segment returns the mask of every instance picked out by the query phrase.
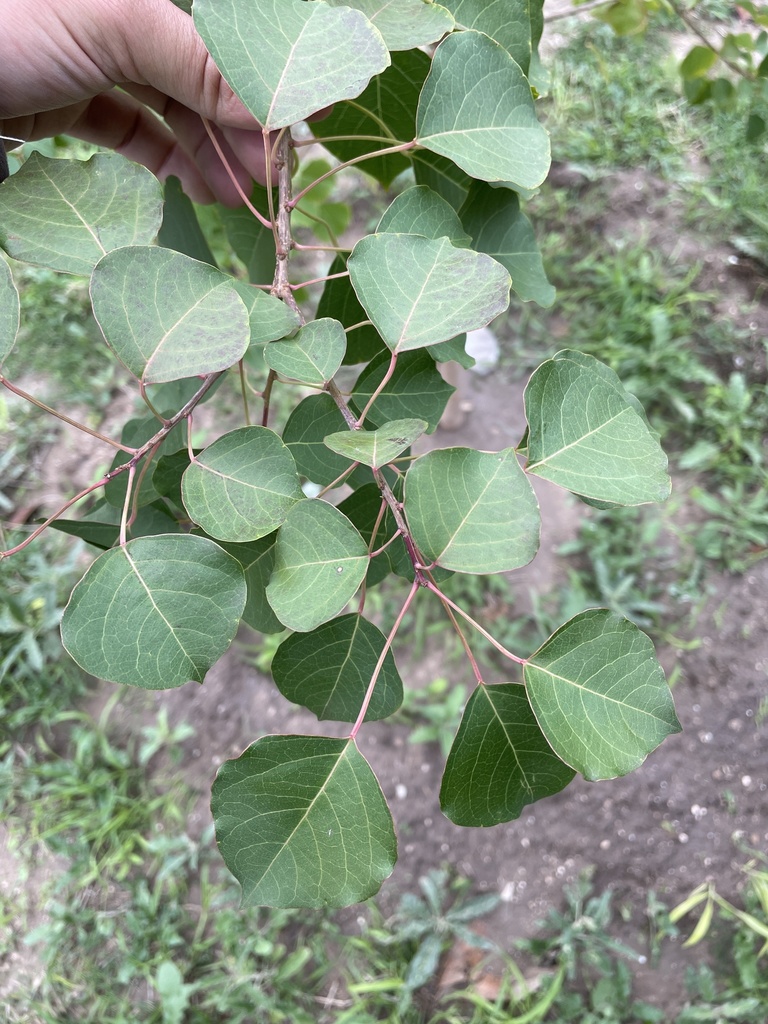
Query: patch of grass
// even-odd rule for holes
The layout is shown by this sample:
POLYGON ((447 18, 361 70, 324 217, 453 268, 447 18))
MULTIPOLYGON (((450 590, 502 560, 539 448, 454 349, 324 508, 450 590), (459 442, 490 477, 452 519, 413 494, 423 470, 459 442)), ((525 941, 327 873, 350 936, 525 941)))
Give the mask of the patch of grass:
POLYGON ((591 601, 633 621, 642 628, 655 630, 684 615, 698 598, 701 589, 700 566, 691 565, 687 580, 680 575, 680 553, 666 529, 666 515, 656 506, 619 508, 607 510, 591 509, 582 522, 575 541, 561 547, 560 553, 570 558, 575 565, 580 587, 591 601))
POLYGON ((190 799, 179 782, 166 777, 155 777, 147 771, 150 760, 161 747, 174 744, 189 735, 189 727, 182 725, 169 730, 167 719, 160 719, 155 726, 145 728, 143 744, 136 735, 126 748, 115 743, 108 730, 109 714, 114 699, 96 724, 82 712, 59 713, 57 724, 68 726, 65 752, 60 754, 40 732, 32 745, 13 744, 3 761, 0 794, 3 812, 14 817, 23 834, 21 841, 32 849, 42 843, 52 854, 66 857, 71 862, 68 871, 82 885, 94 884, 106 875, 121 882, 141 860, 143 849, 154 829, 180 828, 190 799))
MULTIPOLYGON (((43 537, 11 558, 0 561, 0 756, 5 756, 15 741, 20 741, 27 730, 34 726, 49 730, 86 693, 86 681, 80 669, 64 657, 58 629, 62 613, 75 573, 81 548, 54 534, 43 537)), ((20 536, 0 532, 3 542, 10 545, 20 536)))
POLYGON ((670 178, 676 177, 685 169, 686 123, 681 111, 685 101, 681 99, 674 61, 669 55, 664 34, 654 31, 645 36, 616 36, 608 26, 587 18, 568 43, 554 54, 551 65, 552 89, 545 106, 547 126, 553 137, 553 151, 557 158, 588 168, 631 167, 641 166, 670 178))
POLYGON ((365 1019, 408 1020, 424 1020, 423 1014, 412 1015, 416 994, 436 978, 442 956, 455 940, 485 951, 495 950, 495 945, 472 930, 469 923, 489 913, 500 902, 497 893, 469 898, 467 879, 451 878, 445 870, 434 870, 419 881, 420 894, 407 893, 402 897, 398 911, 385 922, 375 910, 372 924, 351 947, 364 954, 363 960, 351 960, 354 981, 347 987, 356 1001, 347 1019, 356 1022, 358 1013, 369 1014, 365 1019))
POLYGON ((541 924, 541 932, 532 939, 519 942, 519 948, 545 962, 557 964, 564 976, 564 986, 555 999, 550 1015, 545 1019, 561 1024, 658 1024, 667 1019, 663 1010, 632 999, 632 975, 627 963, 634 962, 645 963, 646 957, 612 936, 613 909, 611 890, 593 896, 590 873, 586 871, 577 882, 564 890, 566 905, 564 911, 553 909, 541 924))
POLYGON ((559 290, 556 311, 548 317, 526 311, 518 330, 530 365, 552 351, 552 315, 567 326, 560 329, 561 347, 570 347, 593 354, 614 369, 626 387, 642 402, 656 429, 665 434, 673 430, 685 434, 700 418, 693 398, 696 388, 720 383, 717 374, 703 359, 716 345, 701 334, 709 329, 709 297, 692 289, 699 267, 683 272, 638 242, 621 243, 602 240, 600 251, 578 258, 578 239, 560 236, 551 275, 559 290))
POLYGON ((56 399, 65 396, 67 403, 85 404, 91 413, 99 414, 109 405, 113 390, 127 379, 127 373, 116 360, 103 338, 92 314, 88 290, 88 279, 61 274, 42 268, 12 263, 13 275, 21 297, 22 308, 21 325, 14 349, 4 365, 4 372, 12 381, 19 382, 22 374, 29 388, 29 380, 37 382, 36 395, 41 398, 40 389, 56 399))

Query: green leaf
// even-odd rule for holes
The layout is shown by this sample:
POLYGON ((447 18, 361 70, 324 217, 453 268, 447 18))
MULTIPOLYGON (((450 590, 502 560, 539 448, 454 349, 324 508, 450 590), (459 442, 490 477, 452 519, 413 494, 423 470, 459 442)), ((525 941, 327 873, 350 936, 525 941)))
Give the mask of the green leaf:
POLYGON ((453 30, 454 20, 450 12, 432 0, 427 3, 423 0, 325 0, 330 7, 348 7, 361 11, 380 32, 388 49, 392 51, 405 50, 426 46, 440 39, 444 34, 453 30))
MULTIPOLYGON (((320 299, 316 314, 318 318, 330 317, 339 321, 347 329, 368 319, 367 315, 357 298, 348 276, 327 281, 320 299)), ((386 349, 383 341, 373 325, 367 324, 349 333, 346 340, 346 349, 343 361, 344 365, 367 362, 386 349)), ((329 275, 339 274, 346 270, 346 259, 337 255, 328 271, 329 275)))
POLYGON ((157 240, 160 246, 177 251, 194 259, 218 267, 198 220, 194 205, 182 190, 178 177, 170 176, 164 184, 164 198, 163 217, 157 240))
MULTIPOLYGON (((263 225, 247 207, 243 206, 233 209, 218 205, 217 210, 227 237, 236 254, 246 266, 249 281, 258 284, 272 284, 276 260, 274 236, 271 230, 263 225)), ((269 217, 268 193, 266 188, 254 186, 250 197, 252 205, 264 216, 269 217)))
MULTIPOLYGON (((103 500, 82 519, 78 520, 59 519, 50 524, 51 528, 79 538, 99 549, 106 550, 116 545, 119 539, 121 511, 103 500)), ((135 518, 127 531, 130 539, 164 533, 181 532, 182 528, 164 504, 150 504, 139 509, 135 518)))
POLYGON ((551 747, 560 758, 591 781, 623 775, 638 767, 646 757, 667 735, 680 731, 670 690, 649 638, 631 622, 603 609, 584 611, 559 628, 525 664, 524 676, 530 701, 538 722, 551 747))
POLYGON ((207 671, 230 645, 236 633, 246 600, 246 585, 239 563, 210 540, 189 535, 165 535, 135 539, 98 557, 74 589, 61 621, 62 642, 75 661, 87 672, 99 678, 149 689, 173 688, 191 680, 202 682, 207 671))
POLYGON ((221 547, 238 560, 244 570, 247 587, 247 598, 242 618, 250 627, 262 633, 273 634, 282 632, 284 627, 274 614, 266 598, 266 587, 274 567, 275 547, 277 532, 255 541, 241 544, 221 543, 221 547))
POLYGON ((548 172, 550 163, 549 135, 536 119, 530 86, 519 66, 499 44, 479 32, 467 31, 450 35, 438 46, 419 103, 417 115, 417 140, 420 145, 453 161, 473 177, 488 181, 510 182, 525 188, 534 188, 541 184, 548 172))
POLYGON ((768 127, 766 119, 759 114, 753 111, 748 116, 745 134, 746 140, 751 143, 762 137, 768 127))
POLYGON ((197 28, 221 72, 245 105, 265 128, 272 130, 292 125, 324 107, 360 95, 371 80, 389 65, 389 54, 380 35, 360 12, 344 7, 335 10, 323 3, 307 3, 296 0, 194 0, 193 17, 197 28))
POLYGON ((465 172, 449 159, 427 150, 416 149, 410 153, 415 179, 418 185, 426 185, 447 201, 457 212, 464 202, 472 180, 465 172))
POLYGON ((517 818, 525 806, 562 790, 576 774, 554 754, 537 724, 523 686, 516 682, 495 685, 481 685, 476 688, 468 702, 448 757, 440 791, 441 809, 456 825, 482 827, 491 826, 517 818))
POLYGON ((506 268, 511 276, 513 290, 524 301, 534 301, 547 308, 554 302, 555 290, 548 281, 531 223, 520 209, 519 197, 512 191, 492 187, 483 182, 475 181, 472 185, 459 215, 472 240, 472 247, 491 256, 506 268))
POLYGON ((375 469, 385 466, 408 448, 425 432, 427 425, 426 421, 414 419, 402 419, 387 423, 377 430, 373 431, 360 430, 354 431, 348 430, 326 436, 324 443, 333 451, 344 456, 352 461, 356 461, 375 469))
POLYGON ((274 570, 266 591, 268 601, 280 621, 288 628, 304 632, 311 630, 341 612, 354 595, 365 576, 368 564, 367 548, 359 533, 338 509, 323 500, 302 500, 290 510, 277 536, 274 570))
POLYGON ((524 72, 528 73, 532 55, 536 51, 543 25, 543 0, 516 0, 515 4, 504 0, 444 0, 445 4, 453 14, 458 24, 467 29, 473 29, 489 36, 507 50, 524 72))
POLYGON ((272 533, 283 523, 288 512, 303 496, 294 459, 290 451, 276 433, 263 426, 247 426, 227 433, 208 446, 185 471, 182 482, 182 496, 185 507, 191 518, 215 539, 233 542, 253 541, 272 533))
POLYGON ((374 774, 352 740, 296 736, 265 736, 250 746, 238 759, 224 762, 212 786, 212 808, 218 845, 225 863, 241 884, 244 904, 280 907, 343 907, 374 896, 395 865, 397 850, 391 814, 374 774))
POLYGON ((14 283, 10 269, 5 260, 0 260, 0 365, 12 351, 18 331, 20 320, 20 304, 19 295, 14 283))
MULTIPOLYGON (((436 428, 448 401, 455 388, 446 382, 436 367, 435 361, 424 349, 400 354, 393 375, 374 403, 367 417, 375 422, 386 422, 391 420, 407 418, 422 418, 428 423, 427 432, 432 433, 436 428)), ((389 367, 391 358, 390 353, 386 351, 372 361, 361 373, 353 388, 351 399, 358 415, 377 389, 389 367)))
MULTIPOLYGON (((154 408, 169 410, 174 413, 181 409, 199 390, 203 382, 199 375, 163 383, 148 385, 146 390, 154 408)), ((207 390, 199 405, 207 404, 213 398, 224 381, 224 377, 222 374, 207 390)))
POLYGON ((346 348, 346 337, 343 326, 339 321, 329 318, 319 318, 307 324, 292 338, 273 343, 265 349, 264 358, 267 365, 283 377, 312 385, 322 385, 332 378, 341 365, 346 348))
MULTIPOLYGON (((429 57, 418 49, 393 54, 391 67, 375 78, 361 96, 349 103, 337 104, 329 116, 311 125, 313 134, 342 162, 395 144, 412 140, 415 135, 415 117, 420 93, 431 64, 429 57), (382 142, 357 139, 324 143, 325 138, 360 135, 382 137, 382 142)), ((409 166, 409 157, 398 153, 366 160, 362 165, 362 169, 386 187, 409 166)))
POLYGON ((685 80, 704 76, 718 60, 717 54, 710 46, 693 46, 680 65, 680 73, 685 80))
POLYGON ((655 436, 611 370, 584 355, 572 360, 566 352, 559 358, 545 361, 532 375, 525 392, 526 417, 529 425, 527 471, 592 499, 630 505, 666 500, 670 492, 667 459, 655 436))
POLYGON ((475 359, 466 352, 466 334, 462 334, 451 340, 432 346, 428 346, 426 350, 433 359, 438 363, 457 361, 463 368, 468 369, 475 365, 475 359))
POLYGON ((359 300, 389 348, 395 352, 403 352, 448 340, 459 334, 485 326, 508 307, 510 282, 507 271, 488 256, 453 246, 447 238, 435 240, 416 235, 383 233, 366 236, 357 243, 348 261, 351 281, 359 300))
POLYGON ((418 458, 407 472, 405 486, 405 512, 416 544, 423 556, 446 568, 467 573, 494 573, 514 569, 526 564, 534 557, 539 545, 540 518, 537 500, 512 448, 497 452, 481 452, 468 448, 451 448, 432 451, 418 458))
POLYGON ((228 277, 216 269, 174 251, 155 247, 128 246, 107 254, 94 269, 91 281, 91 293, 94 315, 109 345, 128 369, 145 384, 164 382, 226 369, 242 357, 250 341, 249 317, 244 304, 228 277))
POLYGON ((283 440, 293 454, 299 474, 316 483, 325 486, 337 479, 349 466, 348 460, 330 451, 324 443, 324 438, 329 434, 347 429, 344 419, 333 399, 326 392, 305 398, 292 412, 283 431, 283 440))
POLYGON ((406 190, 394 199, 382 216, 376 229, 377 233, 408 233, 421 235, 433 239, 448 237, 453 245, 460 248, 470 247, 471 239, 464 229, 459 216, 451 205, 436 192, 424 185, 417 185, 406 190))
MULTIPOLYGON (((294 633, 284 641, 273 658, 272 672, 275 683, 285 698, 307 708, 320 719, 354 723, 358 715, 369 684, 385 645, 386 638, 375 625, 357 614, 348 614, 325 623, 309 633, 294 633)), ((387 651, 364 721, 382 720, 394 713, 402 703, 403 687, 392 653, 387 651)))
MULTIPOLYGON (((159 495, 170 500, 177 508, 183 516, 183 502, 181 494, 181 486, 183 475, 190 464, 190 457, 189 452, 186 447, 174 452, 156 459, 151 478, 152 485, 159 495)), ((195 457, 200 454, 201 449, 195 449, 194 453, 195 457)))
MULTIPOLYGON (((149 414, 143 417, 128 420, 121 431, 121 444, 138 449, 155 436, 162 425, 156 417, 149 414)), ((124 504, 129 475, 127 470, 109 480, 104 489, 104 495, 108 503, 121 511, 124 504)), ((153 485, 154 466, 142 473, 143 461, 139 468, 141 479, 137 477, 134 486, 139 485, 138 506, 146 505, 156 501, 160 496, 160 492, 153 485)), ((154 454, 153 459, 172 454, 185 446, 185 425, 180 422, 165 437, 154 454)), ((131 457, 129 453, 119 451, 114 457, 110 468, 110 472, 127 463, 131 457)))
POLYGON ((280 300, 243 281, 229 279, 245 305, 249 317, 250 337, 250 345, 260 345, 281 339, 292 333, 301 324, 298 313, 280 300))
POLYGON ((88 275, 96 263, 108 252, 119 247, 152 243, 161 225, 163 198, 161 185, 148 170, 116 154, 96 154, 87 161, 50 159, 33 152, 19 170, 0 186, 0 244, 13 258, 67 273, 88 275))
POLYGON ((644 0, 615 0, 615 2, 598 8, 592 13, 595 18, 608 24, 618 36, 629 35, 642 31, 646 27, 648 20, 648 8, 644 0))
MULTIPOLYGON (((363 538, 366 546, 370 548, 374 528, 378 520, 382 503, 382 496, 377 484, 372 481, 358 487, 337 506, 356 528, 363 538)), ((389 555, 390 547, 370 560, 366 578, 366 586, 371 587, 377 585, 392 572, 389 555)), ((376 535, 375 547, 381 547, 395 532, 394 520, 384 516, 379 523, 376 535)), ((393 543, 402 545, 402 539, 393 543)))

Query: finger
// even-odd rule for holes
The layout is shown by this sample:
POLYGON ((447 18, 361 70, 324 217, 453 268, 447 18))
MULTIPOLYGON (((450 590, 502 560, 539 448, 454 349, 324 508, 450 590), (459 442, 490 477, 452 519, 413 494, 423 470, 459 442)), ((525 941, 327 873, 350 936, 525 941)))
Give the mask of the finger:
POLYGON ((148 85, 220 126, 246 129, 255 127, 255 120, 222 77, 194 26, 192 18, 167 0, 131 0, 130 16, 126 17, 124 4, 117 4, 111 21, 102 13, 98 24, 94 28, 94 45, 111 59, 107 70, 115 82, 148 85))
MULTIPOLYGON (((227 205, 240 205, 242 200, 210 139, 201 117, 195 112, 149 87, 128 85, 125 90, 149 106, 162 116, 188 154, 195 162, 218 198, 227 205)), ((229 128, 220 129, 214 126, 219 141, 240 187, 246 195, 250 194, 252 179, 266 185, 266 169, 263 136, 260 126, 253 129, 229 128)))
POLYGON ((187 195, 197 203, 209 203, 218 198, 193 160, 166 125, 135 100, 116 89, 98 96, 81 106, 81 112, 68 129, 67 133, 84 140, 113 149, 130 159, 142 164, 163 181, 172 175, 179 178, 187 195))

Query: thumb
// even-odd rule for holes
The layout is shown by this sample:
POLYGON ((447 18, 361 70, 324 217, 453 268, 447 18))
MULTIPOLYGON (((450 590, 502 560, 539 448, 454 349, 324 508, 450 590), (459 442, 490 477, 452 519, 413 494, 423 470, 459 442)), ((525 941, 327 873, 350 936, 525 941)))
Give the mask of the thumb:
MULTIPOLYGON (((222 127, 254 129, 256 121, 223 78, 195 28, 191 17, 169 0, 134 0, 130 5, 118 0, 111 7, 112 11, 96 43, 114 64, 107 71, 116 83, 131 83, 150 86, 222 127)), ((103 0, 97 0, 96 6, 104 9, 103 0)))

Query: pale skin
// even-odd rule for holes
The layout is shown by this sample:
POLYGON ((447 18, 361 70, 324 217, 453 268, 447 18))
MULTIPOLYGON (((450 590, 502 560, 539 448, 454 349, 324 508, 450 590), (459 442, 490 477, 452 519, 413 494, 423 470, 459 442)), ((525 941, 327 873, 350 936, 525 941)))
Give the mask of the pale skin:
POLYGON ((262 129, 225 82, 196 31, 191 18, 168 0, 0 0, 0 135, 30 142, 62 133, 112 149, 146 166, 162 180, 175 174, 192 200, 237 205, 242 202, 208 135, 203 118, 210 122, 242 189, 249 193, 251 179, 265 183, 266 173, 262 129))

